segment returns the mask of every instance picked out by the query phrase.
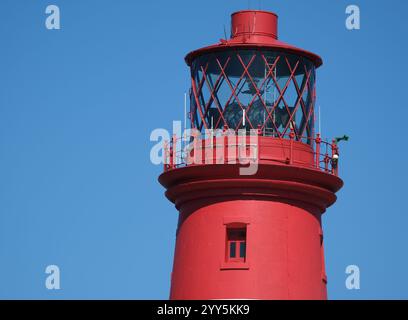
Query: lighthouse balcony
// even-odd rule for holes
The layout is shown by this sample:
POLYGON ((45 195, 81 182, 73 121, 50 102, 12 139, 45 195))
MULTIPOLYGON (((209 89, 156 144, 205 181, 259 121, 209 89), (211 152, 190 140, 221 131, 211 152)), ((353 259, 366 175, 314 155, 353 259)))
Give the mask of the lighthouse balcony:
POLYGON ((261 131, 257 131, 256 134, 242 135, 236 135, 231 131, 220 131, 218 136, 204 136, 190 137, 187 144, 185 137, 181 138, 174 137, 169 143, 165 143, 164 150, 164 172, 190 166, 226 165, 246 165, 253 163, 265 165, 269 164, 287 166, 310 169, 321 171, 331 175, 338 176, 338 171, 339 149, 335 139, 331 142, 325 141, 318 135, 314 138, 304 138, 310 140, 310 143, 305 143, 301 141, 297 141, 293 132, 279 137, 264 135, 261 131))

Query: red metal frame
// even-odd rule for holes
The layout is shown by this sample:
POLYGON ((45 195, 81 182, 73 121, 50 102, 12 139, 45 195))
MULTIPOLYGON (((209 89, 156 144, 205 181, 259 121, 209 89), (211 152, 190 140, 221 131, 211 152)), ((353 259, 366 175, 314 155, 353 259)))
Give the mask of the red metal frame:
MULTIPOLYGON (((204 115, 201 119, 205 119, 205 118, 212 103, 213 102, 215 103, 217 108, 220 113, 221 118, 225 121, 223 122, 226 123, 226 121, 223 115, 222 107, 218 105, 218 100, 215 96, 215 94, 218 90, 219 89, 218 85, 220 81, 223 77, 221 74, 218 77, 215 84, 214 83, 214 88, 211 88, 211 85, 209 81, 203 68, 201 66, 201 68, 203 75, 203 80, 204 78, 210 92, 211 97, 209 100, 206 105, 204 115)), ((230 57, 228 57, 227 61, 222 69, 225 70, 226 66, 227 67, 230 60, 230 57)), ((218 60, 217 58, 217 62, 219 62, 218 60)), ((204 122, 206 121, 202 121, 202 123, 204 122)))
MULTIPOLYGON (((290 118, 284 132, 288 131, 289 126, 293 120, 293 116, 296 115, 297 111, 299 107, 299 102, 302 107, 302 111, 305 118, 306 118, 305 123, 305 127, 300 134, 302 136, 305 130, 308 126, 307 124, 310 118, 312 109, 313 111, 314 101, 311 104, 310 110, 308 115, 306 115, 307 111, 303 101, 303 96, 305 92, 306 86, 310 90, 309 84, 312 68, 308 71, 305 65, 306 80, 301 92, 296 79, 293 75, 297 68, 298 62, 294 69, 291 68, 290 63, 286 56, 285 58, 286 62, 291 74, 290 80, 294 83, 298 96, 297 101, 295 105, 294 110, 291 115, 288 107, 286 103, 285 104, 287 110, 290 115, 290 118)), ((296 131, 296 126, 294 126, 294 130, 297 137, 299 136, 296 131)), ((275 85, 279 88, 278 84, 275 85)))
MULTIPOLYGON (((286 102, 284 95, 289 86, 293 78, 294 80, 294 75, 298 66, 299 62, 300 61, 298 61, 293 71, 291 71, 291 74, 287 81, 283 90, 281 90, 276 78, 272 72, 272 78, 277 89, 280 95, 280 96, 277 100, 270 113, 266 110, 268 113, 268 117, 265 122, 261 128, 261 130, 263 130, 269 117, 273 124, 274 123, 273 118, 272 120, 271 114, 275 111, 281 100, 282 100, 288 113, 290 117, 288 123, 288 124, 283 132, 284 135, 286 131, 292 120, 292 117, 295 112, 291 115, 289 107, 286 102)), ((265 62, 265 66, 269 67, 266 60, 263 55, 263 57, 265 62)), ((294 126, 295 133, 298 138, 298 134, 296 132, 296 126, 294 126)), ((282 134, 278 136, 282 137, 282 134)), ((276 125, 274 124, 274 125, 276 129, 276 125)), ((279 133, 279 130, 276 131, 279 133)), ((287 60, 285 56, 286 62, 287 60)))
POLYGON ((219 74, 213 86, 208 79, 207 71, 209 66, 209 61, 204 65, 198 66, 202 74, 202 79, 195 79, 192 73, 192 94, 195 101, 195 108, 198 108, 198 116, 195 109, 192 112, 193 117, 199 116, 199 125, 195 126, 195 119, 191 120, 192 126, 200 131, 210 128, 206 118, 213 103, 221 116, 219 118, 215 124, 215 128, 225 126, 236 131, 242 126, 243 118, 239 121, 235 128, 230 128, 225 118, 225 113, 232 100, 237 102, 241 112, 245 111, 245 117, 250 129, 256 129, 252 123, 248 115, 257 98, 259 99, 267 115, 264 122, 259 129, 263 131, 268 123, 272 123, 274 132, 281 139, 288 131, 293 129, 296 139, 299 140, 304 136, 306 131, 308 138, 312 138, 314 123, 309 123, 314 111, 314 105, 315 99, 314 88, 311 87, 311 77, 314 70, 313 68, 308 69, 305 63, 303 63, 304 73, 303 81, 300 86, 297 80, 296 75, 303 58, 299 57, 294 66, 291 64, 287 56, 283 57, 290 72, 290 74, 283 88, 279 85, 278 80, 274 73, 277 67, 278 62, 282 59, 282 55, 277 55, 272 66, 268 63, 264 53, 254 53, 246 65, 239 53, 234 53, 243 69, 243 72, 235 85, 233 85, 226 72, 228 66, 232 57, 228 56, 223 66, 216 55, 211 55, 211 59, 215 62, 219 69, 219 74), (249 70, 257 55, 260 55, 265 65, 267 71, 259 87, 258 87, 249 70), (256 91, 246 108, 243 105, 238 96, 239 89, 244 78, 248 79, 256 91), (269 111, 261 92, 269 80, 273 81, 274 87, 277 89, 279 96, 272 107, 269 111), (278 107, 282 100, 289 119, 283 131, 280 131, 273 118, 273 114, 278 107), (224 106, 220 105, 217 95, 223 81, 225 80, 231 92, 224 106), (297 94, 295 105, 292 108, 292 113, 284 95, 292 82, 294 86, 297 94), (295 120, 295 115, 301 107, 304 120, 303 127, 296 128, 296 125, 292 125, 295 120), (307 93, 311 94, 311 98, 309 111, 302 97, 307 93), (203 89, 205 84, 209 91, 209 96, 204 98, 203 89), (204 104, 199 101, 204 99, 204 104))

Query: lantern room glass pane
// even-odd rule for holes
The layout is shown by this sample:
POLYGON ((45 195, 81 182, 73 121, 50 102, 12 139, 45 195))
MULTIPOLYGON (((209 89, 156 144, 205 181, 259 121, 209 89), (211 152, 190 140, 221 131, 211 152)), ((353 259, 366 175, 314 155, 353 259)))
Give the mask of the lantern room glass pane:
POLYGON ((242 49, 216 52, 198 57, 193 61, 191 69, 193 82, 191 101, 191 114, 194 118, 192 122, 194 126, 200 130, 209 129, 220 129, 226 127, 230 129, 261 129, 264 136, 288 138, 292 130, 297 140, 310 144, 314 129, 314 103, 315 69, 314 64, 306 58, 280 51, 242 49))

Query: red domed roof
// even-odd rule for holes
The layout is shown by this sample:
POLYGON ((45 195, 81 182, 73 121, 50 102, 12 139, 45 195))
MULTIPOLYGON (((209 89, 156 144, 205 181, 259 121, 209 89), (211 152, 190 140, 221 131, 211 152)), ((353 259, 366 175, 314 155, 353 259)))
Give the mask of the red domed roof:
POLYGON ((317 67, 321 66, 323 62, 321 57, 313 53, 296 47, 278 40, 277 24, 278 16, 271 12, 256 10, 246 10, 232 13, 231 38, 227 40, 221 39, 219 43, 212 45, 190 52, 185 58, 186 63, 190 66, 193 60, 197 57, 207 53, 232 49, 269 49, 286 52, 297 55, 303 56, 311 60, 317 67))

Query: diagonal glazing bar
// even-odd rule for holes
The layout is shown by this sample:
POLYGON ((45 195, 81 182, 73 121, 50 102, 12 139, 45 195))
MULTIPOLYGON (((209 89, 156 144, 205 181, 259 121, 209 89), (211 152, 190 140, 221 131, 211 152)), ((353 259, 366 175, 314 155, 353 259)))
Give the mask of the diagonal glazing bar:
MULTIPOLYGON (((302 108, 303 117, 306 119, 307 115, 307 108, 305 105, 303 100, 304 90, 306 87, 309 88, 308 83, 309 85, 311 71, 311 69, 309 73, 308 71, 305 65, 304 65, 306 77, 305 80, 302 85, 302 89, 300 89, 298 83, 295 76, 294 78, 293 76, 293 82, 298 96, 295 107, 295 111, 293 113, 294 115, 298 111, 298 107, 299 101, 302 108)), ((286 56, 285 60, 288 67, 291 72, 292 70, 290 63, 286 56)), ((299 134, 301 138, 302 135, 304 130, 301 129, 299 134)), ((299 140, 299 135, 298 137, 299 140)))
MULTIPOLYGON (((250 80, 256 92, 248 106, 246 113, 246 115, 248 115, 251 108, 257 97, 259 98, 266 112, 268 112, 266 104, 261 94, 260 95, 260 90, 264 87, 267 80, 272 73, 276 66, 280 58, 281 57, 277 57, 274 64, 270 68, 268 72, 265 76, 259 90, 258 88, 249 72, 249 65, 247 68, 239 55, 238 55, 239 60, 242 65, 243 65, 244 69, 244 73, 246 73, 250 80)), ((273 120, 272 122, 278 135, 280 136, 280 134, 277 127, 276 126, 276 125, 273 120)), ((238 129, 242 123, 242 118, 238 125, 238 129)), ((251 128, 254 129, 251 123, 251 128)))
MULTIPOLYGON (((219 66, 221 72, 224 76, 231 91, 231 94, 224 107, 223 113, 223 117, 224 115, 230 102, 233 97, 240 107, 243 112, 244 109, 236 93, 237 90, 239 86, 245 75, 245 73, 242 74, 235 86, 233 86, 225 71, 222 67, 220 63, 217 58, 217 62, 219 66)), ((253 55, 251 59, 248 64, 248 67, 252 64, 255 59, 256 55, 253 55)), ((220 120, 221 122, 221 117, 217 122, 216 127, 218 127, 220 120)), ((228 123, 223 123, 226 124, 228 127, 228 123)))
MULTIPOLYGON (((216 97, 219 86, 218 86, 221 79, 223 79, 223 75, 221 73, 218 77, 216 82, 214 86, 212 87, 210 82, 206 74, 203 74, 203 76, 210 92, 211 97, 210 98, 208 102, 205 110, 204 117, 203 121, 207 120, 205 118, 212 103, 214 101, 215 104, 218 110, 223 121, 226 122, 224 117, 223 116, 222 111, 222 107, 219 105, 218 100, 216 97)), ((224 67, 225 68, 226 68, 230 60, 230 58, 229 57, 224 67)))
MULTIPOLYGON (((300 105, 303 103, 303 98, 302 100, 303 95, 308 83, 310 78, 311 70, 307 73, 307 75, 306 82, 301 92, 299 90, 298 93, 298 98, 296 104, 295 104, 293 113, 290 116, 290 118, 288 124, 285 129, 285 133, 287 129, 288 130, 290 124, 293 120, 293 118, 298 110, 300 105)), ((292 80, 295 84, 296 82, 295 86, 296 88, 297 84, 295 77, 294 76, 292 80)), ((300 137, 299 134, 297 134, 297 138, 299 141, 300 137)), ((304 111, 303 113, 304 117, 306 117, 306 113, 304 111)))
MULTIPOLYGON (((204 83, 204 78, 202 78, 199 82, 199 88, 197 88, 197 84, 193 74, 191 75, 192 87, 192 88, 194 99, 196 103, 196 108, 197 108, 200 115, 201 120, 203 119, 203 115, 202 108, 201 104, 199 100, 199 96, 201 95, 201 91, 204 83)), ((209 63, 207 62, 205 69, 206 70, 208 69, 209 63)), ((204 122, 205 129, 208 129, 207 125, 204 122)), ((201 123, 200 127, 200 131, 201 130, 203 123, 201 123)))
MULTIPOLYGON (((281 89, 276 78, 274 74, 271 76, 276 88, 277 88, 279 94, 279 98, 277 100, 270 113, 268 111, 268 118, 273 122, 272 114, 277 107, 281 100, 283 102, 290 118, 291 115, 290 110, 284 96, 296 71, 298 67, 299 63, 299 61, 298 60, 295 66, 295 67, 288 78, 285 85, 283 89, 281 89)), ((285 128, 285 129, 282 133, 282 135, 285 135, 286 133, 287 128, 285 128)), ((265 61, 268 68, 270 68, 269 67, 266 60, 265 61)), ((296 136, 297 135, 297 131, 295 131, 296 136)), ((262 126, 262 131, 264 128, 264 127, 263 128, 262 126)), ((266 121, 264 125, 265 127, 266 121)))

